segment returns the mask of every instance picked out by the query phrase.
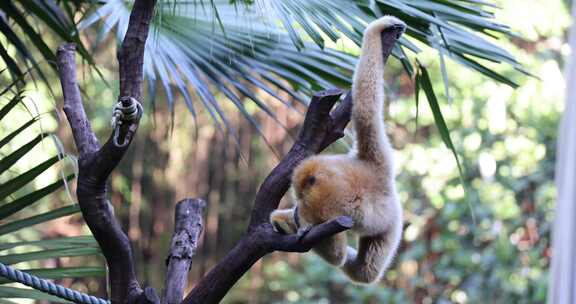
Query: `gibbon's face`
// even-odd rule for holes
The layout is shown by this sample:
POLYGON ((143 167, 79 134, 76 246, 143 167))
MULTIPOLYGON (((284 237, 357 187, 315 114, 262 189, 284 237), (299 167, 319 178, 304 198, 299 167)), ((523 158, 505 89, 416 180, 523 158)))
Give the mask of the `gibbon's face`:
POLYGON ((300 212, 303 218, 312 224, 318 224, 343 214, 342 204, 349 201, 347 198, 351 192, 350 186, 345 176, 331 160, 320 156, 311 158, 306 160, 295 169, 292 181, 296 196, 300 203, 300 212))

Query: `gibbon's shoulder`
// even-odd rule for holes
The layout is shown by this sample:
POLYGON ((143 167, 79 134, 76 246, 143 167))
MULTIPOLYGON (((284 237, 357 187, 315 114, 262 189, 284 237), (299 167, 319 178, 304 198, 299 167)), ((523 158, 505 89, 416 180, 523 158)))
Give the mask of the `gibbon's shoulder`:
POLYGON ((383 31, 383 30, 387 28, 399 26, 405 28, 406 24, 401 20, 393 16, 387 15, 382 17, 378 19, 373 21, 369 24, 365 30, 364 35, 366 35, 370 33, 379 33, 383 31))

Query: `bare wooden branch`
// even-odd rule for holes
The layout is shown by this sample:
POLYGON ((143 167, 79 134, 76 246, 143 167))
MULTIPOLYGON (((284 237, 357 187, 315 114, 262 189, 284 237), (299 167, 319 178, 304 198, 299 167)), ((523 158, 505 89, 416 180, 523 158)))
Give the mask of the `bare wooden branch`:
POLYGON ((175 211, 175 230, 171 240, 170 253, 166 261, 167 265, 167 272, 165 282, 165 288, 162 303, 169 304, 175 304, 182 302, 184 289, 187 284, 187 277, 197 245, 197 241, 202 231, 202 213, 206 203, 200 199, 184 199, 177 204, 175 211))
POLYGON ((269 244, 271 251, 298 252, 306 252, 310 250, 322 240, 325 238, 352 228, 353 222, 350 217, 343 216, 312 227, 312 229, 302 236, 298 234, 284 234, 274 233, 269 240, 269 244))
POLYGON ((346 96, 338 107, 331 113, 332 123, 332 127, 331 131, 324 139, 324 140, 320 146, 319 152, 325 149, 334 142, 340 138, 344 137, 344 131, 348 123, 351 119, 352 100, 352 96, 351 92, 347 92, 346 96))
POLYGON ((267 223, 259 226, 250 233, 246 234, 223 259, 208 273, 201 280, 187 296, 182 303, 191 304, 204 304, 219 303, 222 299, 234 285, 256 262, 267 254, 274 251, 301 252, 306 252, 310 250, 322 239, 351 228, 352 224, 352 220, 347 217, 340 217, 330 221, 313 227, 305 236, 301 237, 295 234, 289 235, 284 235, 274 231, 271 224, 267 223))
POLYGON ((106 178, 100 178, 101 155, 96 138, 86 117, 83 105, 79 95, 76 80, 70 78, 77 76, 71 71, 75 71, 75 49, 72 45, 68 44, 60 47, 57 54, 58 58, 58 65, 63 91, 65 98, 65 111, 73 133, 75 141, 79 151, 79 171, 77 191, 78 201, 84 218, 103 252, 108 265, 110 276, 111 298, 112 303, 123 303, 131 298, 135 298, 142 292, 135 276, 133 261, 129 240, 114 217, 113 209, 106 198, 106 178))
POLYGON ((136 0, 130 16, 128 28, 121 47, 117 55, 119 63, 120 89, 120 96, 125 96, 132 97, 141 102, 142 100, 143 78, 143 67, 145 46, 149 31, 150 25, 154 12, 156 0, 136 0))
POLYGON ((91 128, 91 125, 87 117, 82 104, 82 99, 78 85, 77 80, 75 57, 75 44, 71 43, 66 43, 59 47, 57 53, 57 58, 58 70, 64 98, 64 104, 63 109, 70 124, 75 143, 80 155, 97 151, 99 147, 98 141, 91 128))

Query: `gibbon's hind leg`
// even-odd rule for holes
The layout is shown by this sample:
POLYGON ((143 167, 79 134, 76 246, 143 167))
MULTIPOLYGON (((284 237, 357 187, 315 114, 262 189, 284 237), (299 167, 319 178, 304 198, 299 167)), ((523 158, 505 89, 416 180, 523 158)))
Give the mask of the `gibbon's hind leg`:
POLYGON ((348 251, 346 261, 342 268, 353 282, 369 284, 379 281, 384 271, 389 265, 394 255, 390 253, 395 251, 399 242, 394 240, 392 235, 384 233, 373 236, 362 236, 359 240, 358 251, 351 247, 348 247, 348 251))
POLYGON ((332 265, 339 267, 343 265, 346 260, 348 246, 346 232, 342 232, 335 235, 325 239, 319 242, 313 249, 314 251, 326 261, 332 265))
POLYGON ((270 221, 278 232, 286 234, 291 234, 296 233, 298 229, 298 225, 297 225, 294 217, 295 207, 290 209, 278 209, 273 211, 270 216, 270 221))

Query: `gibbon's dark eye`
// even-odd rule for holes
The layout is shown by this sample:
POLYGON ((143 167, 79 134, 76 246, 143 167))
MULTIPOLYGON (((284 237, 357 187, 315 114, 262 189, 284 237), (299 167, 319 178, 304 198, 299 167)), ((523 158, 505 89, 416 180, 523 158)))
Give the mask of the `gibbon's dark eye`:
POLYGON ((311 186, 315 184, 316 180, 315 176, 308 176, 306 180, 306 184, 307 186, 311 186))

